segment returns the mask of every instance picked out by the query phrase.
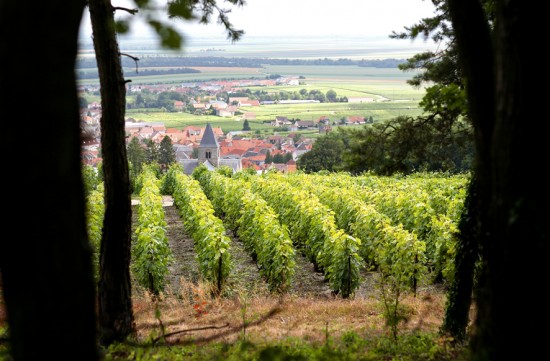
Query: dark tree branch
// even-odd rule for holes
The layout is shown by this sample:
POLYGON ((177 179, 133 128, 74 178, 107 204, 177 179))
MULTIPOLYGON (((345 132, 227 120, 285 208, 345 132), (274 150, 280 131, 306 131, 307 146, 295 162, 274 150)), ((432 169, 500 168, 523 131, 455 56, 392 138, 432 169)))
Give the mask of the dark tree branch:
POLYGON ((119 52, 120 56, 125 56, 131 58, 133 60, 134 60, 136 67, 136 73, 138 73, 138 62, 140 59, 129 54, 125 53, 120 53, 119 52))
POLYGON ((120 10, 125 11, 133 15, 135 15, 137 14, 139 10, 137 9, 130 9, 122 7, 112 7, 113 12, 120 10))

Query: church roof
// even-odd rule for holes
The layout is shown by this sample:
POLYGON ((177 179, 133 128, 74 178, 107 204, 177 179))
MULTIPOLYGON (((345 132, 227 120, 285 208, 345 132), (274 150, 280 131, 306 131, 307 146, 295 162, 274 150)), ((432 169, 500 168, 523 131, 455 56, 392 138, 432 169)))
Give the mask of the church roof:
POLYGON ((200 143, 200 147, 212 147, 219 148, 219 144, 215 136, 212 128, 210 124, 208 122, 200 143))

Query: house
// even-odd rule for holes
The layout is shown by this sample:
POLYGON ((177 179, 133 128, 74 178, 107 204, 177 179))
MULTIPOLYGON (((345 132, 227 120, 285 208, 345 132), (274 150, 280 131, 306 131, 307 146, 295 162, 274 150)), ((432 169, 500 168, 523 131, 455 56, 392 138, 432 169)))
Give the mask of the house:
POLYGON ((246 100, 244 101, 239 101, 238 104, 239 107, 245 107, 256 106, 260 106, 260 101, 258 100, 246 100))
POLYGON ((237 108, 233 106, 229 106, 229 107, 217 109, 215 114, 221 117, 230 117, 234 116, 237 109, 237 108))
POLYGON ((192 153, 193 155, 193 147, 190 145, 177 144, 173 144, 174 152, 175 150, 176 161, 179 162, 184 159, 191 159, 192 153))
POLYGON ((264 164, 264 170, 267 171, 272 169, 276 169, 280 172, 285 174, 290 173, 292 173, 296 171, 296 161, 292 160, 285 164, 283 163, 278 163, 264 164))
POLYGON ((229 97, 228 100, 229 105, 237 105, 242 101, 246 102, 250 99, 247 97, 229 97))
POLYGON ((315 125, 314 121, 297 121, 296 124, 297 128, 300 129, 304 129, 311 128, 315 127, 315 125))
POLYGON ((277 146, 282 144, 283 138, 282 136, 278 135, 272 135, 267 138, 267 140, 270 144, 277 145, 277 146))
POLYGON ((222 109, 226 109, 228 106, 228 104, 226 102, 217 100, 210 100, 209 103, 211 107, 212 108, 216 110, 222 109))
POLYGON ((287 117, 281 116, 276 116, 274 121, 271 121, 271 125, 274 126, 279 127, 287 125, 291 125, 292 123, 287 117))
POLYGON ((206 110, 210 109, 211 105, 212 104, 202 103, 196 103, 192 104, 193 107, 196 112, 202 112, 206 110))
POLYGON ((304 142, 303 142, 298 145, 293 153, 293 159, 296 160, 302 155, 310 151, 311 149, 311 145, 309 145, 304 142))
POLYGON ((317 123, 322 124, 330 124, 330 118, 327 116, 321 116, 317 121, 317 123))
POLYGON ((345 124, 348 125, 354 125, 365 124, 365 117, 361 116, 347 116, 345 120, 345 124))
POLYGON ((185 105, 185 103, 181 101, 174 101, 173 107, 175 108, 173 109, 180 111, 184 109, 185 105))
POLYGON ((216 111, 216 115, 222 117, 230 117, 234 116, 235 112, 233 110, 223 109, 217 109, 216 111))

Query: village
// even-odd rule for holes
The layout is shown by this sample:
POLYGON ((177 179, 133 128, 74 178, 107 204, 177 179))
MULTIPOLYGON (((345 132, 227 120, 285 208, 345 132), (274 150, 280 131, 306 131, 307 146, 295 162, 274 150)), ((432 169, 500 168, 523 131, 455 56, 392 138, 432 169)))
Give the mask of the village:
MULTIPOLYGON (((293 172, 297 169, 296 163, 299 157, 310 150, 315 139, 301 136, 300 130, 315 130, 322 134, 330 132, 337 123, 326 115, 313 120, 292 120, 284 116, 276 116, 269 122, 274 130, 273 134, 261 137, 251 131, 231 131, 225 134, 220 127, 211 127, 215 140, 216 152, 215 164, 211 164, 213 160, 209 161, 210 165, 216 167, 222 164, 230 167, 235 171, 247 168, 253 168, 259 173, 274 168, 284 173, 293 172), (284 130, 286 135, 279 135, 277 130, 284 130)), ((241 87, 252 86, 299 85, 299 79, 282 77, 275 79, 260 79, 172 84, 136 85, 129 86, 128 90, 129 94, 139 94, 145 91, 159 94, 163 92, 174 92, 191 95, 187 103, 179 100, 172 100, 168 107, 170 111, 179 112, 186 111, 200 117, 206 113, 223 117, 233 117, 239 111, 244 121, 256 119, 255 113, 246 111, 247 107, 268 106, 280 104, 319 103, 314 99, 262 101, 243 96, 230 96, 241 87), (219 96, 224 92, 230 95, 224 99, 219 96), (197 92, 202 95, 196 97, 197 92)), ((198 159, 200 146, 208 126, 189 125, 183 128, 167 128, 163 122, 144 122, 128 117, 125 122, 126 144, 136 137, 143 142, 150 140, 159 144, 165 136, 169 137, 173 145, 177 161, 187 169, 198 160, 203 164, 205 159, 198 159)), ((84 126, 93 130, 94 138, 84 143, 82 155, 85 164, 95 165, 100 162, 99 121, 101 114, 101 105, 95 101, 81 108, 81 118, 84 126)), ((338 121, 340 125, 362 125, 370 121, 362 116, 349 116, 338 121)), ((376 100, 370 98, 345 99, 350 102, 371 102, 376 100)), ((79 91, 94 91, 93 87, 88 86, 79 91)))

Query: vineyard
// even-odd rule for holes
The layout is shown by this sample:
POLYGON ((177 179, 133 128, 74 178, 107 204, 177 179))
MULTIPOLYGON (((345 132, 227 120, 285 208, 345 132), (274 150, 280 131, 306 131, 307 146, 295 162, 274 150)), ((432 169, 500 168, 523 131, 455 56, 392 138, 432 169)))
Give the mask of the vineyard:
MULTIPOLYGON (((315 342, 328 338, 329 331, 345 339, 351 333, 366 334, 379 332, 396 341, 399 333, 413 335, 420 330, 437 334, 443 315, 446 286, 452 281, 459 219, 461 214, 469 176, 420 173, 408 176, 381 177, 370 175, 353 176, 345 173, 289 174, 270 172, 260 175, 244 172, 233 174, 227 168, 211 171, 199 166, 192 176, 184 175, 179 166, 173 166, 163 174, 153 168, 145 167, 135 186, 132 232, 132 275, 134 302, 139 337, 145 340, 158 334, 158 324, 164 332, 190 328, 205 329, 198 334, 207 340, 228 332, 242 340, 246 336, 245 325, 255 325, 255 341, 297 337, 315 342), (173 199, 173 205, 163 205, 163 199, 173 199)), ((102 184, 88 191, 88 231, 97 256, 103 215, 102 184)), ((197 335, 190 338, 171 338, 169 342, 191 342, 197 335)))
MULTIPOLYGON (((468 177, 464 175, 418 174, 406 177, 352 176, 348 174, 292 174, 268 173, 260 176, 247 173, 210 172, 200 168, 191 176, 185 175, 176 165, 160 177, 147 168, 140 178, 139 199, 132 251, 132 272, 139 285, 155 294, 163 292, 170 265, 175 261, 166 234, 167 226, 161 199, 161 192, 172 196, 185 233, 192 241, 201 281, 211 284, 216 294, 223 294, 235 267, 233 263, 233 243, 238 242, 255 264, 260 278, 271 293, 283 293, 291 291, 297 269, 307 263, 322 277, 332 294, 351 299, 367 278, 377 274, 393 292, 416 292, 418 287, 434 284, 447 284, 452 278, 457 226, 463 203, 468 177)), ((101 186, 88 195, 89 233, 93 244, 97 246, 100 234, 102 215, 101 186)))

